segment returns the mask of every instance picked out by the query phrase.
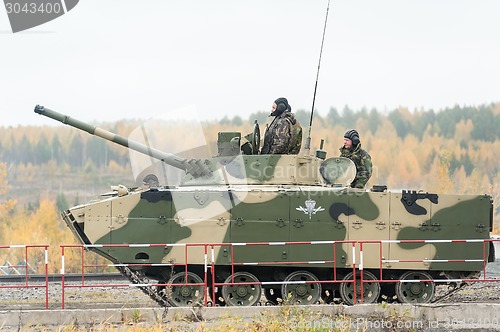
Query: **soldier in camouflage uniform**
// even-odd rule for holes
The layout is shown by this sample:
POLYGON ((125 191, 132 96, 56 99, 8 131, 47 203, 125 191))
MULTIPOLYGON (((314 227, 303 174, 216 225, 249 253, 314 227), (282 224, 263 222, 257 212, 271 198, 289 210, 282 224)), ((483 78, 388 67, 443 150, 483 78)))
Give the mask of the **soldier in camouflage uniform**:
POLYGON ((344 157, 348 158, 353 161, 356 166, 356 176, 352 183, 351 182, 351 187, 356 188, 364 188, 366 184, 370 178, 372 173, 372 164, 371 157, 366 151, 361 148, 361 145, 358 132, 354 128, 345 133, 344 138, 344 145, 340 149, 340 157, 344 157))
POLYGON ((273 104, 271 116, 275 117, 271 123, 266 129, 265 133, 263 146, 261 150, 261 154, 296 154, 300 151, 302 139, 302 129, 297 120, 291 112, 291 108, 286 98, 277 98, 273 104))

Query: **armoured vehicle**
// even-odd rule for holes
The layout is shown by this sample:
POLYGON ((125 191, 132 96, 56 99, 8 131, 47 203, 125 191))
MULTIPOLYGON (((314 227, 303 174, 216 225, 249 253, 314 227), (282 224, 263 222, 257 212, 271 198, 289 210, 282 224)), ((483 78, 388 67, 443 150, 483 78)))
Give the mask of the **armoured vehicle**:
POLYGON ((35 112, 157 159, 169 166, 183 170, 184 176, 179 186, 161 186, 154 175, 146 175, 143 186, 135 188, 116 186, 111 193, 89 203, 73 207, 62 213, 63 219, 81 243, 88 245, 107 245, 90 249, 119 265, 120 271, 135 283, 144 283, 146 277, 166 286, 145 286, 140 288, 162 305, 183 306, 203 301, 209 297, 219 305, 254 305, 260 301, 262 292, 270 303, 285 301, 302 304, 341 302, 352 305, 362 299, 365 304, 380 301, 419 302, 433 302, 437 280, 450 286, 478 276, 488 261, 494 259, 493 246, 487 240, 493 224, 492 197, 488 195, 446 195, 410 190, 390 191, 384 186, 375 186, 369 190, 349 188, 355 174, 355 166, 350 160, 342 158, 326 158, 322 147, 313 155, 303 151, 297 155, 259 155, 260 131, 257 122, 252 133, 244 137, 238 132, 221 132, 218 138, 218 156, 205 159, 188 159, 155 149, 37 105, 35 112), (210 291, 205 292, 205 281, 210 291))

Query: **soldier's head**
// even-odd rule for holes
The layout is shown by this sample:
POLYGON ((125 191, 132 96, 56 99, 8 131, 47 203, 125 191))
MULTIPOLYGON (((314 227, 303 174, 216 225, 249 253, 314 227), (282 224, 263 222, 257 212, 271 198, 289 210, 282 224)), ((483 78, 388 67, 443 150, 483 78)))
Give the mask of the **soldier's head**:
POLYGON ((352 149, 351 148, 356 146, 360 143, 359 134, 356 130, 352 129, 350 130, 348 130, 344 135, 344 147, 348 149, 352 149))
POLYGON ((275 100, 272 106, 272 111, 270 115, 273 116, 278 116, 284 112, 285 110, 291 111, 291 107, 288 103, 287 99, 283 97, 282 97, 275 100))

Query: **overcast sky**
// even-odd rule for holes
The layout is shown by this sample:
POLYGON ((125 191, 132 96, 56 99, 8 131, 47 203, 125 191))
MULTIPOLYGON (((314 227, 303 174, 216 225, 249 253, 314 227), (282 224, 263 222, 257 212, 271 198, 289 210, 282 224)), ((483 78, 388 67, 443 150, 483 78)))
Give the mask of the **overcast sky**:
MULTIPOLYGON (((33 113, 34 105, 39 104, 85 121, 115 121, 126 118, 146 119, 194 105, 203 119, 239 116, 246 120, 251 112, 269 110, 274 99, 283 96, 288 98, 293 109, 311 109, 327 0, 141 0, 81 0, 74 9, 57 19, 24 32, 12 34, 5 8, 0 8, 0 126, 32 124, 54 124, 50 120, 33 113)), ((473 0, 331 0, 315 108, 324 116, 332 106, 341 110, 346 104, 355 109, 363 107, 390 110, 399 106, 437 109, 455 105, 475 105, 500 101, 500 0, 473 0)))

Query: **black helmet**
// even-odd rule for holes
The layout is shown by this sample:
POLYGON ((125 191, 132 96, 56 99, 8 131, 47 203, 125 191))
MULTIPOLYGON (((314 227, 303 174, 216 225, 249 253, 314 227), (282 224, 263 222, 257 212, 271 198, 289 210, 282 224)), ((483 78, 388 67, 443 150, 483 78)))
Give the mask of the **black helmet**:
POLYGON ((271 115, 276 116, 280 115, 281 114, 286 110, 291 111, 291 107, 288 103, 287 99, 283 97, 276 99, 274 102, 277 106, 275 111, 271 113, 271 115))
POLYGON ((352 129, 350 130, 349 130, 344 134, 344 138, 347 138, 351 140, 354 146, 358 145, 360 143, 359 134, 356 130, 352 129))

